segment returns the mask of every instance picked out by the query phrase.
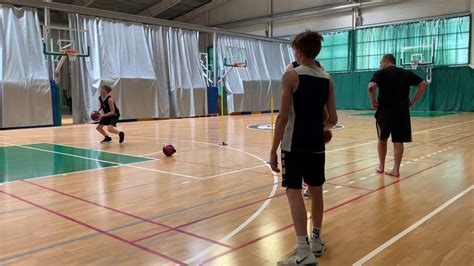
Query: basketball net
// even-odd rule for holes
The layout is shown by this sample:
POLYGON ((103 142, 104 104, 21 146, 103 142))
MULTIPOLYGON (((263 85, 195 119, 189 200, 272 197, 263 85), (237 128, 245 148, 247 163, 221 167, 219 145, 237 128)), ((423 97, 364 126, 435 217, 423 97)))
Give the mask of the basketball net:
POLYGON ((418 67, 419 62, 417 61, 410 61, 410 63, 412 70, 416 70, 418 67))

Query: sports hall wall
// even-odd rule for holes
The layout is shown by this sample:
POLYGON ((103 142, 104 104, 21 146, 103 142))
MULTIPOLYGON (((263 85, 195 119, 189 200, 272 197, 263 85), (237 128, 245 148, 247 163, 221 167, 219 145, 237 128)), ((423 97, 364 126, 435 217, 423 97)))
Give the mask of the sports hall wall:
MULTIPOLYGON (((69 63, 70 69, 73 120, 75 124, 91 122, 90 113, 99 107, 98 99, 101 85, 110 85, 113 89, 113 94, 121 113, 121 119, 132 120, 143 118, 175 118, 207 115, 207 86, 200 60, 200 53, 207 51, 199 48, 205 39, 209 40, 212 35, 192 30, 144 24, 76 14, 69 14, 70 27, 87 30, 87 38, 76 36, 74 41, 81 42, 86 39, 90 49, 90 56, 77 58, 77 61, 69 63)), ((20 8, 9 5, 0 5, 0 22, 2 33, 0 37, 1 59, 0 100, 2 104, 0 110, 0 128, 48 126, 53 124, 53 107, 57 101, 55 90, 50 88, 49 71, 42 49, 42 31, 37 9, 24 7, 20 8)), ((226 81, 228 107, 230 112, 248 110, 269 110, 271 96, 280 92, 272 92, 279 87, 280 74, 292 57, 288 43, 284 41, 273 42, 232 36, 219 33, 217 49, 219 70, 223 71, 224 49, 229 45, 246 49, 252 67, 233 71, 229 75, 236 77, 226 81), (251 93, 240 90, 242 83, 252 85, 251 93)))
MULTIPOLYGON (((314 1, 299 0, 295 1, 271 0, 244 0, 229 2, 192 21, 199 24, 222 27, 253 34, 287 38, 293 36, 306 28, 324 32, 325 40, 321 54, 317 58, 332 75, 336 84, 337 104, 338 109, 370 109, 367 94, 367 85, 373 73, 377 70, 380 57, 385 53, 392 53, 400 57, 401 47, 434 43, 435 51, 435 63, 433 71, 433 80, 428 91, 422 100, 413 108, 417 110, 448 111, 474 111, 474 72, 469 66, 474 64, 474 51, 471 13, 474 11, 474 2, 469 0, 453 0, 448 2, 439 0, 409 1, 393 4, 385 3, 378 6, 363 7, 359 13, 363 23, 353 30, 353 11, 342 11, 331 14, 317 15, 295 18, 264 24, 257 24, 272 15, 285 14, 285 12, 303 11, 314 7, 314 1), (240 11, 230 14, 230 10, 240 11)), ((343 4, 349 1, 317 1, 318 5, 339 3, 343 4)), ((420 76, 425 77, 425 72, 417 71, 420 76)))

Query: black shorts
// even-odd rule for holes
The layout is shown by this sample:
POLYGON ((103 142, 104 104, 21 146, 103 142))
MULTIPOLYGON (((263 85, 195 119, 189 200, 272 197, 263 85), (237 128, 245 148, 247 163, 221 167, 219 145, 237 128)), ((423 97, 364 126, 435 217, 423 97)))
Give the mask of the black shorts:
POLYGON ((115 127, 116 127, 117 124, 119 120, 119 116, 115 115, 114 116, 106 117, 101 119, 99 122, 100 125, 111 125, 115 127))
POLYGON ((391 134, 392 142, 402 143, 405 142, 412 142, 412 135, 409 108, 403 108, 396 110, 392 110, 388 111, 379 108, 375 114, 376 122, 377 133, 380 140, 387 140, 391 134))
POLYGON ((285 187, 295 189, 302 189, 302 180, 309 186, 316 186, 318 187, 323 185, 325 181, 325 152, 318 153, 300 152, 290 152, 282 151, 281 155, 282 171, 283 180, 282 181, 282 187, 285 187))

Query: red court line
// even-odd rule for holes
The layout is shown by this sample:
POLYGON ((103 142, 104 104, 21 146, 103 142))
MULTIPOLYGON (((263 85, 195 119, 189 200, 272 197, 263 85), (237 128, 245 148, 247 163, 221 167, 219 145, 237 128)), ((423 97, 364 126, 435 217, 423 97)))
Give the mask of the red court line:
MULTIPOLYGON (((209 242, 232 249, 233 247, 223 243, 201 236, 176 228, 148 219, 135 215, 116 209, 103 205, 94 202, 66 193, 44 186, 28 181, 23 180, 21 181, 41 188, 47 190, 69 197, 83 202, 103 208, 139 220, 153 224, 167 228, 169 229, 161 232, 163 233, 171 231, 175 231, 181 233, 203 240, 209 242)), ((137 241, 132 241, 130 242, 134 243, 137 241)))
POLYGON ((335 186, 339 186, 347 188, 362 190, 369 191, 373 191, 373 189, 364 188, 352 186, 339 184, 331 183, 327 182, 324 184, 327 184, 335 186))
MULTIPOLYGON (((403 178, 401 178, 391 183, 378 188, 378 189, 374 190, 353 198, 330 208, 323 212, 326 213, 337 209, 354 202, 364 197, 384 189, 388 187, 401 182, 402 181, 417 175, 421 173, 436 167, 442 164, 447 162, 446 160, 439 163, 419 171, 403 178)), ((199 264, 203 265, 212 261, 241 249, 248 246, 253 244, 263 239, 281 232, 293 227, 293 224, 289 224, 279 229, 265 235, 257 238, 238 246, 235 248, 219 254, 208 259, 199 264)))
MULTIPOLYGON (((287 194, 284 192, 282 193, 276 194, 276 195, 252 202, 242 205, 238 206, 234 208, 223 211, 200 219, 196 220, 190 222, 176 227, 177 228, 181 228, 195 224, 215 217, 235 211, 242 209, 249 206, 254 205, 267 200, 269 199, 276 198, 287 194)), ((162 234, 170 231, 171 229, 163 231, 132 241, 134 242, 138 242, 147 239, 155 237, 162 234)))
MULTIPOLYGON (((343 174, 338 176, 327 179, 326 181, 334 180, 335 179, 346 176, 362 171, 378 166, 380 164, 376 163, 378 164, 373 165, 357 170, 352 171, 348 173, 343 174)), ((388 162, 392 161, 391 159, 390 161, 386 161, 388 162)))
POLYGON ((444 146, 444 145, 452 143, 463 139, 468 138, 473 136, 473 134, 466 136, 456 139, 452 141, 447 142, 442 144, 439 144, 439 146, 444 146))
POLYGON ((75 223, 81 225, 85 227, 112 238, 147 252, 161 257, 167 260, 171 261, 180 265, 188 265, 183 262, 171 257, 158 252, 146 247, 137 244, 127 240, 119 236, 110 233, 88 224, 80 221, 73 218, 60 213, 32 202, 10 193, 0 190, 0 193, 2 193, 16 199, 29 204, 43 210, 58 216, 75 223))
MULTIPOLYGON (((209 219, 225 214, 242 209, 249 206, 254 205, 267 200, 270 199, 282 196, 286 194, 284 191, 283 193, 277 194, 276 195, 252 202, 227 210, 220 212, 210 216, 204 217, 200 219, 175 227, 176 228, 181 228, 189 226, 209 219)), ((152 238, 168 232, 172 230, 170 229, 163 231, 146 236, 135 240, 132 242, 137 242, 152 238)), ((361 169, 344 174, 330 179, 327 180, 330 180, 345 176, 374 167, 378 165, 378 164, 371 166, 361 169)))

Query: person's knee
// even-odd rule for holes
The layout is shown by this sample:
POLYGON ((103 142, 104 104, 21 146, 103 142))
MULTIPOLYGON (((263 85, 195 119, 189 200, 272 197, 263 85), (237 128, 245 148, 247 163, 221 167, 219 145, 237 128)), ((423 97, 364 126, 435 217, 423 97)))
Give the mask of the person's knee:
POLYGON ((99 125, 101 124, 97 125, 96 129, 97 131, 101 131, 103 129, 103 125, 99 125))
POLYGON ((290 188, 288 187, 287 186, 286 191, 287 196, 290 200, 298 197, 302 197, 301 193, 301 189, 290 188))
POLYGON ((108 131, 111 132, 113 131, 115 127, 111 125, 108 126, 108 131))

